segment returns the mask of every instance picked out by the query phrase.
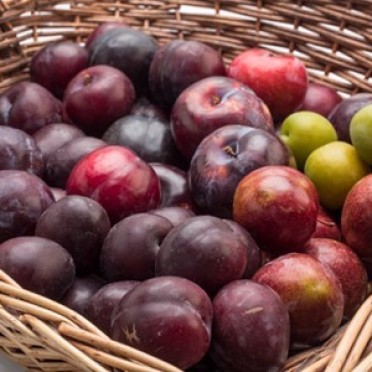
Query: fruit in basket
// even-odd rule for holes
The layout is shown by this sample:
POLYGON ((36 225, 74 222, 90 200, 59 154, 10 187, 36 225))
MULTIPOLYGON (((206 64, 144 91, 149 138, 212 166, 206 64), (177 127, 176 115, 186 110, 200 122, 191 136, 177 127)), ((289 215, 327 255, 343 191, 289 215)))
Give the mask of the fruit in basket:
POLYGON ((175 206, 176 207, 163 207, 153 210, 149 211, 148 213, 157 215, 158 216, 164 217, 169 220, 174 227, 178 226, 180 224, 185 220, 188 218, 196 216, 195 215, 195 213, 189 209, 183 207, 179 207, 175 206))
POLYGON ((164 217, 148 213, 139 213, 126 217, 113 226, 105 238, 100 256, 100 272, 103 278, 110 282, 122 280, 143 280, 151 278, 155 276, 155 260, 162 242, 173 227, 172 223, 164 217))
POLYGON ((170 126, 169 121, 165 121, 140 115, 126 115, 110 125, 101 138, 110 145, 120 145, 128 148, 135 152, 141 159, 147 162, 158 162, 176 165, 180 156, 173 139, 170 126))
POLYGON ((346 244, 352 248, 366 264, 371 265, 372 261, 372 249, 371 245, 372 237, 372 175, 370 174, 363 178, 353 186, 347 195, 342 209, 341 218, 341 232, 346 244))
POLYGON ((61 102, 52 95, 47 89, 36 83, 25 81, 14 84, 0 95, 0 125, 5 125, 20 129, 29 134, 33 134, 34 132, 48 124, 53 123, 60 122, 62 118, 62 107, 61 102))
POLYGON ((72 284, 65 294, 61 300, 61 303, 66 306, 80 314, 86 316, 87 307, 92 297, 99 289, 105 285, 105 281, 98 277, 99 276, 91 275, 90 276, 76 277, 72 284))
POLYGON ((290 156, 287 148, 279 138, 273 133, 263 130, 240 125, 228 125, 211 132, 198 146, 192 158, 188 174, 190 188, 195 202, 202 211, 222 218, 232 218, 233 195, 240 180, 252 171, 265 165, 289 165, 290 156))
POLYGON ((65 190, 60 188, 50 187, 50 189, 56 202, 58 201, 67 195, 65 190))
POLYGON ((372 128, 372 102, 361 109, 352 117, 350 125, 350 132, 351 142, 357 151, 360 156, 368 165, 372 165, 372 144, 371 140, 372 128))
POLYGON ((317 113, 325 117, 327 117, 337 104, 339 104, 343 99, 336 89, 330 86, 321 83, 309 82, 305 97, 301 105, 300 110, 303 111, 303 110, 317 113))
POLYGON ((30 63, 30 74, 31 80, 41 85, 56 96, 57 98, 62 99, 64 91, 70 80, 82 70, 88 67, 88 51, 77 43, 70 40, 57 41, 59 42, 50 43, 39 49, 32 57, 30 63))
POLYGON ((341 324, 344 308, 344 298, 341 285, 337 277, 332 270, 310 255, 302 253, 289 253, 271 261, 258 270, 252 279, 259 283, 268 285, 276 291, 285 303, 289 311, 291 336, 290 340, 292 349, 304 348, 318 344, 333 334, 341 324))
POLYGON ((256 261, 258 248, 254 240, 238 229, 232 227, 233 221, 228 222, 213 216, 203 215, 189 218, 169 232, 162 242, 156 260, 155 272, 157 276, 172 275, 186 278, 195 282, 209 294, 214 295, 219 289, 233 280, 243 278, 253 256, 256 261))
POLYGON ((344 312, 343 316, 345 320, 350 319, 365 299, 367 294, 368 279, 366 270, 362 262, 355 252, 350 247, 343 243, 332 239, 322 238, 312 238, 304 246, 303 252, 312 256, 319 260, 322 264, 327 265, 336 275, 340 282, 343 291, 344 299, 344 312))
POLYGON ((149 71, 149 82, 150 96, 159 106, 167 111, 171 109, 177 98, 181 92, 194 83, 202 79, 213 76, 224 76, 226 72, 224 62, 222 56, 213 48, 201 42, 189 40, 172 40, 161 47, 157 50, 151 63, 149 71))
POLYGON ((134 103, 135 95, 133 84, 127 76, 117 69, 109 66, 100 65, 87 68, 78 73, 69 83, 64 93, 63 102, 63 113, 64 121, 75 124, 88 135, 100 136, 112 123, 121 117, 129 113, 134 103))
POLYGON ((341 208, 344 202, 346 195, 354 184, 370 172, 368 165, 362 160, 353 146, 343 141, 334 141, 318 148, 310 154, 305 163, 304 172, 314 184, 318 192, 321 205, 332 210, 336 210, 341 208))
POLYGON ((278 371, 284 364, 288 355, 290 330, 288 311, 282 299, 270 287, 248 280, 238 280, 230 283, 221 289, 213 300, 213 308, 214 312, 211 357, 219 368, 223 371, 236 372, 257 371, 278 371))
POLYGON ((23 170, 27 172, 38 176, 42 176, 44 168, 44 157, 33 137, 25 132, 15 128, 4 126, 0 126, 0 170, 23 170))
POLYGON ((315 230, 311 237, 312 238, 328 238, 337 240, 341 242, 341 232, 339 227, 334 218, 330 214, 330 213, 321 206, 319 208, 315 230))
POLYGON ((116 306, 126 294, 140 282, 136 281, 116 281, 118 282, 109 283, 104 285, 96 292, 91 297, 88 302, 85 313, 86 317, 101 330, 109 336, 111 333, 111 319, 113 311, 116 306))
POLYGON ((75 277, 75 269, 72 257, 64 248, 57 243, 48 239, 31 236, 11 238, 0 245, 0 268, 25 289, 29 290, 41 295, 57 301, 61 299, 72 284, 75 277))
POLYGON ((78 276, 85 275, 97 272, 98 268, 99 258, 103 242, 111 227, 109 218, 104 208, 98 203, 90 198, 76 195, 69 195, 48 207, 38 219, 35 230, 35 235, 53 240, 61 245, 72 255, 78 276))
POLYGON ((85 42, 85 47, 89 50, 94 41, 107 32, 113 29, 122 28, 127 28, 128 26, 126 23, 118 21, 108 21, 102 23, 95 27, 92 31, 88 36, 85 42))
POLYGON ((121 219, 135 213, 144 212, 158 207, 160 202, 160 182, 154 170, 134 153, 130 150, 124 147, 111 145, 100 148, 92 152, 79 161, 72 170, 67 181, 66 190, 68 194, 75 194, 90 197, 98 202, 105 208, 108 213, 112 223, 116 223, 121 219))
POLYGON ((199 362, 206 354, 210 346, 212 315, 213 310, 211 301, 206 293, 196 284, 189 280, 182 278, 165 276, 147 280, 137 285, 123 297, 114 310, 112 322, 112 338, 155 356, 180 368, 185 369, 199 362))
POLYGON ((232 61, 228 69, 227 75, 242 82, 252 89, 268 106, 275 122, 278 123, 290 114, 296 111, 302 103, 305 97, 308 86, 308 76, 305 64, 299 59, 293 55, 286 55, 259 48, 253 48, 245 51, 236 56, 232 61))
POLYGON ((215 130, 223 126, 234 124, 238 124, 261 129, 273 132, 274 128, 271 115, 267 107, 262 100, 258 98, 252 90, 245 85, 233 79, 220 76, 215 76, 203 79, 191 85, 180 94, 175 103, 172 109, 171 118, 171 125, 172 131, 177 147, 186 159, 190 159, 197 147, 204 138, 215 130))
POLYGON ((372 103, 372 93, 358 93, 346 98, 335 107, 329 115, 328 118, 329 120, 334 126, 338 135, 338 139, 341 141, 351 142, 350 133, 350 125, 352 118, 359 110, 368 105, 372 103))
POLYGON ((53 195, 49 187, 38 177, 21 170, 0 170, 0 242, 19 236, 26 235, 33 235, 37 220, 40 216, 54 201, 53 195))
POLYGON ((97 149, 107 145, 103 140, 94 137, 86 136, 76 137, 59 148, 49 156, 46 162, 44 177, 48 184, 54 187, 65 188, 67 180, 74 166, 85 156, 97 149))
POLYGON ((296 251, 309 239, 315 230, 319 206, 317 191, 312 183, 303 173, 288 166, 269 165, 260 168, 245 176, 239 183, 234 194, 233 205, 233 214, 234 220, 245 228, 251 233, 261 249, 273 255, 296 251))
POLYGON ((290 148, 295 158, 298 169, 303 170, 306 160, 310 153, 319 147, 326 144, 337 140, 337 135, 335 130, 331 123, 324 117, 317 113, 306 111, 301 111, 292 114, 285 118, 280 129, 280 137, 290 148))
POLYGON ((109 65, 118 69, 131 79, 136 90, 137 96, 148 91, 148 83, 149 69, 155 53, 158 47, 157 41, 153 37, 142 31, 127 27, 115 27, 117 28, 106 31, 92 42, 89 47, 89 61, 90 65, 109 65))
POLYGON ((157 119, 161 121, 169 121, 169 118, 165 111, 151 101, 145 96, 141 96, 143 97, 138 98, 134 104, 130 113, 130 114, 144 116, 151 119, 157 119))

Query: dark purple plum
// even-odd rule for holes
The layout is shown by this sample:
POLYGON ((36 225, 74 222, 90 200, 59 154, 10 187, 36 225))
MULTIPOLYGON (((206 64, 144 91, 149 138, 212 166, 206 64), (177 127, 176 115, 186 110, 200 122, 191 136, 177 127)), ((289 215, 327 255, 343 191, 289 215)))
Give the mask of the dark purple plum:
POLYGON ((147 97, 143 96, 139 98, 138 98, 136 102, 134 104, 131 111, 131 114, 144 116, 153 119, 157 119, 161 121, 169 121, 169 117, 168 116, 161 108, 150 101, 147 97))
POLYGON ((174 206, 176 207, 165 207, 149 211, 148 213, 157 215, 163 217, 164 217, 170 221, 174 227, 179 225, 180 224, 186 219, 190 217, 194 217, 195 213, 189 209, 187 209, 182 207, 178 207, 174 206))
POLYGON ((124 28, 128 27, 128 25, 122 22, 118 21, 109 21, 101 24, 95 28, 93 30, 89 35, 85 43, 85 47, 89 50, 90 49, 92 44, 100 37, 108 31, 119 28, 124 28))
POLYGON ((44 168, 44 160, 43 155, 32 136, 21 130, 15 128, 4 126, 0 126, 0 170, 23 170, 27 172, 38 176, 42 176, 44 168))
POLYGON ((130 78, 134 85, 138 95, 148 90, 148 74, 151 62, 158 47, 157 41, 151 36, 140 30, 137 30, 129 27, 125 28, 120 28, 112 29, 106 32, 92 43, 89 48, 91 65, 109 65, 118 69, 124 73, 130 78))
POLYGON ((117 120, 130 112, 135 100, 135 93, 133 85, 129 78, 123 73, 117 69, 106 65, 91 66, 81 71, 71 80, 66 88, 63 99, 63 112, 64 122, 73 123, 81 129, 88 135, 101 136, 108 127, 117 120))
POLYGON ((211 337, 212 305, 208 295, 198 285, 184 278, 172 277, 160 277, 147 280, 137 285, 123 297, 114 310, 112 325, 112 336, 114 340, 127 344, 159 358, 183 369, 190 367, 200 361, 206 354, 209 348, 211 337))
POLYGON ((109 218, 105 209, 95 201, 86 197, 75 195, 70 195, 63 198, 46 209, 40 217, 37 222, 35 230, 35 235, 53 240, 65 248, 73 257, 76 269, 77 275, 81 276, 97 272, 101 248, 104 240, 111 227, 109 218))
POLYGON ((85 136, 84 132, 80 130, 80 129, 73 125, 62 123, 52 123, 40 129, 33 134, 33 137, 37 145, 41 151, 43 155, 44 161, 47 161, 48 157, 52 154, 58 149, 71 140, 85 136))
POLYGON ((249 280, 239 280, 231 283, 222 288, 213 300, 213 309, 214 313, 212 343, 210 355, 221 371, 240 372, 252 371, 256 372, 277 371, 281 370, 287 358, 289 350, 290 328, 289 316, 286 306, 277 293, 269 287, 249 280))
POLYGON ((189 186, 187 176, 187 172, 180 169, 178 167, 160 163, 150 163, 150 164, 158 176, 161 184, 161 199, 160 208, 179 206, 194 211, 195 207, 192 195, 189 186))
POLYGON ((39 49, 37 53, 32 56, 30 63, 30 72, 31 80, 41 85, 56 96, 57 98, 62 99, 64 91, 70 80, 77 74, 88 66, 88 51, 77 43, 70 40, 65 40, 52 43, 50 43, 39 49))
POLYGON ((157 50, 151 63, 149 73, 149 87, 152 100, 165 110, 169 111, 179 95, 182 91, 192 84, 204 78, 211 76, 222 76, 226 74, 224 62, 221 55, 213 48, 201 42, 188 40, 172 40, 161 47, 157 50))
POLYGON ((48 186, 38 177, 24 171, 14 170, 0 170, 0 242, 19 236, 29 235, 33 235, 37 221, 41 214, 55 201, 52 193, 48 186))
POLYGON ((104 241, 100 257, 100 272, 103 278, 110 282, 122 280, 143 280, 151 278, 155 276, 155 261, 160 245, 165 237, 173 227, 170 221, 164 217, 148 213, 137 213, 125 218, 112 227, 104 241))
POLYGON ((103 285, 90 299, 85 312, 87 319, 88 319, 101 330, 109 336, 111 333, 111 319, 113 311, 116 306, 126 294, 140 282, 136 281, 119 281, 103 285))
POLYGON ((127 115, 114 122, 106 131, 101 138, 110 145, 120 145, 128 148, 135 152, 140 158, 147 162, 159 162, 167 164, 177 164, 177 161, 180 157, 172 136, 169 122, 140 115, 127 115))
POLYGON ((86 136, 79 137, 67 142, 67 143, 58 149, 52 154, 48 158, 45 169, 45 178, 48 184, 52 186, 64 189, 68 178, 74 166, 85 156, 97 149, 107 145, 103 140, 94 137, 86 136))
POLYGON ((286 146, 275 133, 271 133, 267 131, 240 125, 228 125, 214 131, 203 140, 197 148, 191 160, 189 172, 189 183, 194 202, 206 214, 211 214, 219 217, 232 219, 232 212, 233 196, 236 188, 241 179, 257 168, 268 165, 289 165, 290 155, 286 146))
POLYGON ((86 311, 90 300, 95 293, 102 287, 106 284, 105 281, 98 277, 93 275, 82 277, 76 277, 72 284, 61 300, 61 303, 66 306, 80 314, 86 317, 86 311))
POLYGON ((213 296, 219 289, 233 280, 242 279, 246 273, 249 259, 256 254, 250 254, 250 250, 257 251, 257 247, 253 239, 249 240, 238 228, 233 228, 234 221, 227 222, 214 216, 197 216, 189 218, 169 232, 162 242, 156 260, 155 272, 157 276, 167 275, 183 277, 193 281, 213 296))
POLYGON ((173 136, 179 151, 183 154, 186 159, 191 159, 197 147, 204 138, 215 130, 227 125, 232 125, 237 124, 269 131, 274 132, 273 120, 266 104, 246 85, 233 79, 221 76, 213 76, 201 80, 191 85, 180 94, 172 108, 171 117, 171 127, 173 136))
POLYGON ((25 81, 15 84, 0 95, 0 125, 5 125, 20 129, 29 134, 32 134, 46 125, 52 123, 60 122, 62 118, 62 103, 52 95, 47 89, 36 83, 25 81))
POLYGON ((71 255, 61 246, 55 242, 48 239, 32 236, 11 238, 0 245, 0 268, 24 288, 54 300, 60 300, 71 286, 75 277, 75 267, 71 255))

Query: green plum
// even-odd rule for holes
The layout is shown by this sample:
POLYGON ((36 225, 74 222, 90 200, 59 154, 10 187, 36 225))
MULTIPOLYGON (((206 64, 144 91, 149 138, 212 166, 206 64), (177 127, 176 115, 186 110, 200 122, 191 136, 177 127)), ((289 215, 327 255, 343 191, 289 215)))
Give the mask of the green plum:
POLYGON ((353 185, 359 180, 368 174, 370 170, 368 166, 358 154, 356 150, 352 145, 342 141, 335 141, 322 146, 312 152, 307 159, 304 168, 304 172, 314 184, 318 192, 321 204, 325 207, 332 210, 336 210, 341 208, 343 204, 347 194, 353 185))
POLYGON ((350 133, 351 141, 360 156, 367 164, 372 165, 372 104, 369 104, 358 111, 352 118, 350 125, 350 133))
POLYGON ((324 117, 318 113, 307 111, 301 111, 289 115, 284 121, 281 127, 280 134, 281 139, 286 143, 291 150, 296 160, 297 168, 302 170, 308 156, 316 149, 326 144, 337 140, 337 134, 331 123, 324 117))

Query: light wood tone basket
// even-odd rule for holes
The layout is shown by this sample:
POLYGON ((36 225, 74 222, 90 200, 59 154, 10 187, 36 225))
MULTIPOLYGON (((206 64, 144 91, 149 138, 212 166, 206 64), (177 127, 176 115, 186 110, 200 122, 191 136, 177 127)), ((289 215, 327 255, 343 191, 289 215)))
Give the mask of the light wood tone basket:
MULTIPOLYGON (((276 51, 293 53, 306 63, 311 79, 334 87, 344 94, 349 95, 359 92, 372 92, 372 0, 302 0, 295 1, 265 0, 199 0, 179 1, 142 0, 112 1, 0 0, 0 92, 17 82, 28 78, 28 63, 33 54, 46 43, 63 38, 68 38, 82 43, 95 26, 105 21, 121 19, 135 28, 141 29, 152 35, 162 44, 174 38, 192 39, 204 42, 218 49, 228 62, 238 53, 251 46, 260 46, 276 51)), ((0 270, 0 347, 11 358, 31 371, 110 371, 147 372, 175 372, 180 370, 171 365, 131 348, 112 341, 81 316, 56 303, 22 289, 10 278, 0 270)), ((345 371, 363 372, 372 371, 372 297, 368 297, 352 320, 323 345, 291 357, 283 370, 307 372, 324 371, 330 372, 345 371)))

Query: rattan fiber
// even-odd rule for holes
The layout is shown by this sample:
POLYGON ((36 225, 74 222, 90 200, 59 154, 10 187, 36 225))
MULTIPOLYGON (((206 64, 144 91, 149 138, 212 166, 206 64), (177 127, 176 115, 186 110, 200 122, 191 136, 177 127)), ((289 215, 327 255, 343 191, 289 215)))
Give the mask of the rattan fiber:
MULTIPOLYGON (((372 0, 302 0, 292 1, 270 0, 188 0, 144 0, 112 1, 0 0, 0 92, 19 81, 28 78, 28 63, 33 54, 46 43, 66 37, 82 43, 92 29, 100 23, 120 18, 127 23, 152 35, 162 44, 174 38, 192 39, 208 43, 219 50, 227 62, 242 50, 252 46, 261 46, 269 49, 293 53, 306 63, 312 80, 319 81, 334 87, 346 95, 362 92, 372 92, 372 0)), ((132 372, 139 371, 180 371, 174 367, 140 352, 114 342, 80 316, 58 304, 22 289, 6 275, 0 271, 0 346, 13 360, 31 370, 54 371, 108 371, 115 369, 132 372)), ((349 324, 344 325, 335 336, 325 344, 289 359, 284 370, 289 371, 348 371, 363 372, 372 370, 371 338, 372 334, 372 297, 369 297, 349 324)))

